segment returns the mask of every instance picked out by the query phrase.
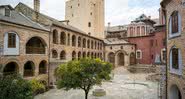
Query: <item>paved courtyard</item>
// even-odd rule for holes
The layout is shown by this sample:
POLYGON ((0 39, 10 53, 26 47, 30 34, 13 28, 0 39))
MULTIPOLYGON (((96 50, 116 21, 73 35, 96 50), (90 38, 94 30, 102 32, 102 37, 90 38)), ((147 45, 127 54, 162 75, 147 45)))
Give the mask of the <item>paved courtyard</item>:
MULTIPOLYGON (((157 82, 146 81, 145 78, 149 75, 147 74, 132 74, 130 73, 122 67, 121 67, 114 69, 114 78, 109 82, 104 82, 101 87, 102 88, 105 90, 106 90, 106 96, 100 97, 96 97, 92 95, 92 91, 97 88, 101 88, 99 86, 95 86, 91 91, 89 94, 89 99, 158 99, 158 94, 157 88, 158 90, 158 86, 157 82)), ((56 89, 53 89, 43 94, 36 96, 35 99, 84 99, 84 92, 81 90, 75 90, 65 91, 61 89, 60 90, 56 89)))

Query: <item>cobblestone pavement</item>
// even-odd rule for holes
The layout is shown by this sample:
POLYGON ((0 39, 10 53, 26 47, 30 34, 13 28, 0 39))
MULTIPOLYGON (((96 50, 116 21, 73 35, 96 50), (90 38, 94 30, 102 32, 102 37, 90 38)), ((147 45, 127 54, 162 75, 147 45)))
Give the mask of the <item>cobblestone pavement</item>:
MULTIPOLYGON (((114 70, 114 77, 111 81, 107 82, 104 82, 101 87, 97 86, 95 86, 93 90, 92 89, 89 95, 89 99, 158 99, 157 94, 158 85, 157 82, 153 82, 147 81, 144 79, 146 78, 148 74, 132 74, 130 73, 122 67, 120 67, 114 70), (100 97, 96 97, 92 95, 92 91, 97 88, 103 88, 106 92, 106 96, 100 97), (136 82, 135 83, 137 84, 130 84, 132 83, 136 82)), ((84 92, 81 90, 75 90, 65 91, 63 90, 53 89, 43 94, 36 96, 35 99, 84 99, 84 92)))

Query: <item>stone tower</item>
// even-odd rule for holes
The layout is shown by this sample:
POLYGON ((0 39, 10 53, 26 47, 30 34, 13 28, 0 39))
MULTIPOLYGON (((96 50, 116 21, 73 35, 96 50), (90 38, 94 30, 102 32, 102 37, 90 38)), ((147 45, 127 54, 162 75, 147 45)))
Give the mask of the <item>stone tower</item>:
POLYGON ((65 19, 68 20, 69 20, 69 25, 71 25, 78 28, 82 30, 88 34, 95 37, 100 38, 104 38, 104 0, 67 0, 66 3, 65 19))

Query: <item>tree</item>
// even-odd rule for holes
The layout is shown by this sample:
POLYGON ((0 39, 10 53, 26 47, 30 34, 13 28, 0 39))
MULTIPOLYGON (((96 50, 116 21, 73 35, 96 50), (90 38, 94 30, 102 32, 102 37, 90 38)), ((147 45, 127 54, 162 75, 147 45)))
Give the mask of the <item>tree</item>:
POLYGON ((65 90, 76 89, 81 89, 85 91, 85 99, 89 98, 88 97, 88 94, 90 90, 95 85, 101 85, 103 80, 109 80, 111 79, 110 74, 112 70, 112 66, 110 63, 104 62, 99 59, 97 59, 83 58, 83 59, 71 61, 65 64, 63 64, 58 67, 55 72, 55 76, 56 76, 58 80, 57 82, 57 86, 60 90, 60 88, 64 88, 65 90))
POLYGON ((32 90, 30 83, 22 78, 22 77, 15 75, 12 75, 8 76, 0 77, 0 99, 33 99, 32 90))

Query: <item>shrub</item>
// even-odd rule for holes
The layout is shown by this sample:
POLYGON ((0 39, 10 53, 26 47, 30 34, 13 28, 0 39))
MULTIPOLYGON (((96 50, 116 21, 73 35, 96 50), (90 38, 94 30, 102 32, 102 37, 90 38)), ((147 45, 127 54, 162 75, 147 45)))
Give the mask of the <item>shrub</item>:
POLYGON ((0 77, 0 99, 33 99, 33 97, 31 85, 28 81, 24 80, 21 76, 17 75, 10 75, 8 76, 0 77))
POLYGON ((42 93, 44 93, 46 89, 44 85, 45 84, 43 84, 37 80, 35 79, 33 79, 29 81, 31 85, 32 91, 33 89, 33 94, 36 95, 42 93))

